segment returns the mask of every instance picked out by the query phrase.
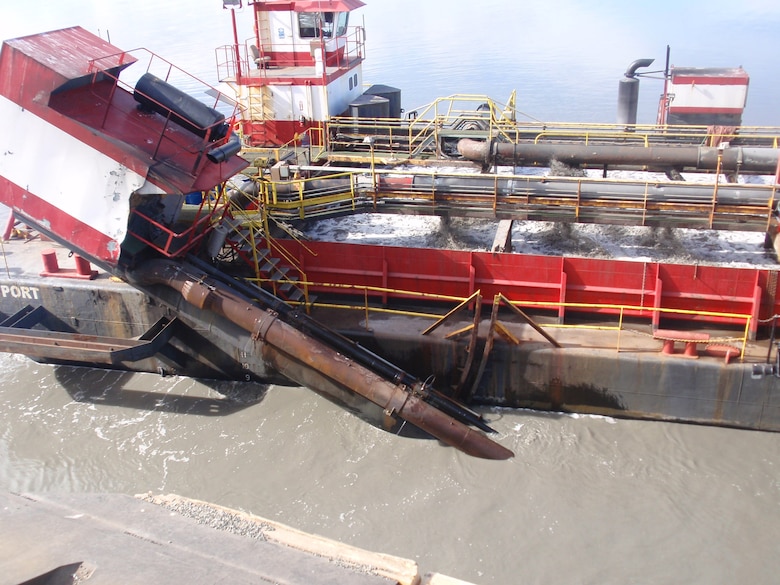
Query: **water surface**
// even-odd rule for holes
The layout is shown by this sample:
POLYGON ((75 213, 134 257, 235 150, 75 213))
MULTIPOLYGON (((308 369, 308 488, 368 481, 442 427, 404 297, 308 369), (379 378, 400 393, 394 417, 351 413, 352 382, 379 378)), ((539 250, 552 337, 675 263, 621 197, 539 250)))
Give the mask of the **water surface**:
POLYGON ((774 583, 780 567, 775 548, 780 536, 780 437, 775 434, 666 423, 643 422, 498 409, 486 411, 501 443, 515 451, 516 457, 503 463, 475 459, 431 440, 397 437, 368 424, 304 388, 204 382, 185 379, 40 365, 19 356, 0 356, 0 488, 15 491, 61 491, 139 493, 172 492, 256 513, 355 545, 415 559, 424 571, 435 570, 478 583, 576 582, 587 583, 774 583))

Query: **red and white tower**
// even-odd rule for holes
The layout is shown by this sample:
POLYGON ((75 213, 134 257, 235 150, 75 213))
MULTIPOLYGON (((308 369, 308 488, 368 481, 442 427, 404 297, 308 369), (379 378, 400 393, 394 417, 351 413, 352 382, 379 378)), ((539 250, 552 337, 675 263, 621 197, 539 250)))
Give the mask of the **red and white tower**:
MULTIPOLYGON (((362 63, 364 59, 364 29, 359 26, 350 26, 351 13, 365 4, 358 0, 249 0, 253 18, 254 35, 246 41, 240 41, 236 32, 233 44, 218 48, 218 74, 221 82, 233 90, 241 111, 240 124, 245 143, 249 145, 284 144, 310 128, 323 128, 329 117, 344 113, 351 102, 362 94, 362 63)), ((224 0, 225 7, 241 6, 241 2, 224 0)), ((235 32, 235 10, 233 10, 235 32)))

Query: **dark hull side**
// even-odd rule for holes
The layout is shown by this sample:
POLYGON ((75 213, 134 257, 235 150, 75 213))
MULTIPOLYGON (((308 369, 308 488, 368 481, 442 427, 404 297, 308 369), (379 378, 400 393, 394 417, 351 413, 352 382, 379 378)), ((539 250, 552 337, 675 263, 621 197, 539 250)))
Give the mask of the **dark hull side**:
MULTIPOLYGON (((720 359, 689 360, 683 357, 666 356, 658 352, 639 352, 583 347, 558 350, 540 342, 531 341, 517 346, 496 344, 482 380, 470 396, 470 402, 477 404, 654 420, 676 421, 761 430, 780 431, 780 398, 777 391, 780 382, 770 364, 726 363, 720 359)), ((449 343, 433 339, 399 336, 390 337, 351 332, 354 338, 380 353, 405 364, 414 374, 435 363, 437 379, 446 379, 457 358, 449 343), (426 357, 423 364, 419 356, 426 357)))
MULTIPOLYGON (((171 311, 144 293, 124 283, 111 280, 104 276, 100 280, 82 281, 53 278, 14 279, 0 278, 0 319, 4 320, 27 306, 46 308, 45 316, 33 329, 43 331, 53 331, 79 335, 86 343, 96 338, 125 339, 139 339, 161 319, 174 319, 171 311)), ((164 350, 157 355, 136 361, 123 361, 112 364, 98 363, 94 364, 84 363, 77 352, 73 352, 73 359, 39 359, 46 362, 75 364, 161 374, 250 381, 262 379, 274 380, 272 373, 265 372, 254 364, 248 369, 245 357, 221 341, 219 335, 208 329, 190 326, 185 319, 178 319, 174 324, 174 333, 164 350)))
MULTIPOLYGON (((559 350, 541 341, 527 340, 519 344, 495 343, 478 384, 459 389, 460 398, 473 404, 594 414, 643 419, 679 421, 773 431, 780 431, 780 399, 776 390, 780 381, 771 365, 709 358, 694 361, 643 347, 620 351, 598 348, 596 332, 591 346, 573 343, 559 350)), ((28 277, 16 278, 0 277, 0 316, 4 319, 28 305, 46 307, 48 316, 36 328, 106 337, 137 338, 170 312, 141 291, 104 277, 91 281, 28 277)), ((179 315, 182 327, 159 356, 113 365, 121 369, 210 378, 263 381, 280 381, 278 376, 257 364, 246 364, 247 354, 229 348, 219 337, 226 334, 223 328, 205 329, 189 327, 185 315, 179 315)), ((368 330, 343 319, 334 328, 423 380, 434 375, 439 389, 457 391, 457 378, 465 356, 466 342, 416 334, 413 327, 382 327, 381 321, 374 321, 368 330)), ((481 356, 484 340, 476 348, 476 356, 481 356)))

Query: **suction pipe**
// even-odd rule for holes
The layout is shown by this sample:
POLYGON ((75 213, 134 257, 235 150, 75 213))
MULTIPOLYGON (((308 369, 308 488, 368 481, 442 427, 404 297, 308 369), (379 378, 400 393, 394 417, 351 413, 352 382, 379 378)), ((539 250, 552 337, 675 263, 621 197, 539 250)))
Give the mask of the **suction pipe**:
POLYGON ((656 167, 672 167, 727 171, 771 173, 776 170, 780 148, 738 147, 723 148, 699 146, 647 146, 562 144, 542 143, 537 144, 500 142, 493 140, 488 142, 462 138, 458 143, 458 152, 466 159, 486 165, 499 164, 525 165, 548 164, 553 160, 572 165, 586 164, 603 165, 638 165, 656 167))
POLYGON ((418 380, 413 387, 387 380, 358 363, 335 351, 323 343, 304 334, 278 318, 275 312, 262 309, 220 283, 210 278, 188 274, 183 266, 168 260, 152 260, 132 273, 143 284, 162 284, 179 292, 186 301, 199 309, 220 315, 250 333, 263 360, 267 365, 296 383, 327 393, 333 385, 356 393, 382 407, 388 414, 400 417, 442 441, 470 455, 488 459, 508 459, 514 455, 511 451, 493 441, 479 431, 471 428, 426 403, 420 396, 425 393, 424 385, 418 380))

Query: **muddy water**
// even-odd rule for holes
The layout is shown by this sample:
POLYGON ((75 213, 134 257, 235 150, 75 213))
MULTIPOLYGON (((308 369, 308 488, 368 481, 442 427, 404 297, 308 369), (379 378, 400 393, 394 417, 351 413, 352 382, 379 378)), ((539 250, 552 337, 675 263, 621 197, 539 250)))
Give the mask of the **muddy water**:
POLYGON ((506 463, 477 460, 430 440, 394 436, 376 428, 303 388, 202 382, 185 379, 41 365, 18 356, 0 356, 0 489, 18 491, 173 492, 252 512, 360 546, 416 559, 424 571, 438 571, 479 583, 776 583, 780 568, 776 552, 780 534, 780 435, 694 426, 500 410, 486 411, 502 442, 517 454, 506 463))

